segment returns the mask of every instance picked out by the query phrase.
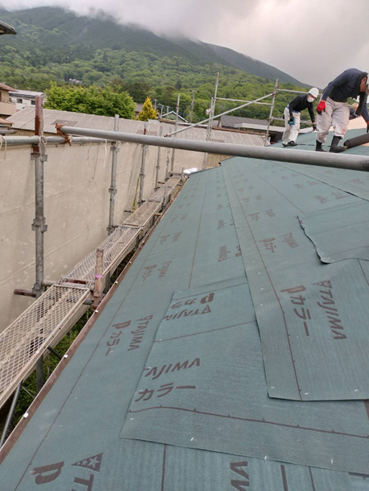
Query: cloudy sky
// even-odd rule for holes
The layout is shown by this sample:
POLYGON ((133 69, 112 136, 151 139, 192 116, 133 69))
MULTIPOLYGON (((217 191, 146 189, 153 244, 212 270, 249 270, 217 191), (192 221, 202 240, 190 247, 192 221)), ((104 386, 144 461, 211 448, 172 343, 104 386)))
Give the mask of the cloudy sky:
POLYGON ((276 0, 107 0, 103 2, 95 0, 14 0, 11 8, 24 8, 45 5, 60 5, 82 14, 102 8, 122 23, 137 23, 158 33, 177 34, 228 47, 272 65, 286 72, 303 82, 323 87, 333 78, 347 68, 358 68, 364 71, 369 71, 369 0, 276 0))

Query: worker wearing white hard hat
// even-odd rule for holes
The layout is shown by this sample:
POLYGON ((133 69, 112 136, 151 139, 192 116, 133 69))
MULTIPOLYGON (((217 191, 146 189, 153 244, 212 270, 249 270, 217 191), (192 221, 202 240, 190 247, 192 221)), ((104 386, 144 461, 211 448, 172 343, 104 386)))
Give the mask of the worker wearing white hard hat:
POLYGON ((296 140, 299 133, 300 125, 300 115, 301 111, 308 109, 313 128, 315 131, 315 120, 313 104, 319 93, 318 88, 311 88, 306 95, 299 95, 292 101, 288 105, 285 109, 284 113, 285 127, 285 131, 282 138, 282 143, 284 147, 291 147, 297 145, 296 140))
POLYGON ((356 117, 363 116, 367 124, 367 132, 369 132, 369 114, 366 105, 367 97, 369 93, 369 78, 368 73, 355 69, 348 69, 338 76, 324 88, 322 97, 317 107, 317 132, 316 151, 324 151, 322 145, 326 140, 330 127, 333 126, 334 134, 330 148, 330 152, 338 153, 346 149, 338 144, 345 134, 347 129, 350 115, 350 110, 347 104, 348 98, 359 98, 359 104, 355 111, 356 117))

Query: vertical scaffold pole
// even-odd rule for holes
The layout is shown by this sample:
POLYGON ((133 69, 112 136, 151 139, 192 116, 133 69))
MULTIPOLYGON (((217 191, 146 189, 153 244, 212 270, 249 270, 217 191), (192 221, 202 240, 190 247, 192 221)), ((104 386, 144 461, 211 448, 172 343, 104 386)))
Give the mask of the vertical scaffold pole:
POLYGON ((265 138, 264 146, 268 146, 269 131, 271 123, 273 119, 273 113, 275 102, 275 100, 278 88, 278 79, 276 79, 272 100, 268 122, 265 138))
POLYGON ((101 249, 97 249, 96 252, 95 280, 94 286, 93 297, 93 305, 96 309, 102 298, 103 290, 103 281, 104 259, 104 251, 101 249))
MULTIPOLYGON (((47 230, 47 225, 45 224, 44 209, 44 164, 47 160, 47 156, 45 150, 45 144, 43 134, 43 96, 37 96, 35 103, 35 135, 39 137, 39 143, 33 147, 31 158, 34 162, 35 166, 35 218, 32 225, 32 230, 35 231, 35 253, 36 275, 36 281, 33 287, 33 292, 37 298, 41 296, 43 291, 44 271, 44 234, 47 230)), ((43 370, 43 357, 41 356, 36 364, 36 386, 37 394, 41 389, 44 383, 43 370)))
MULTIPOLYGON (((178 117, 179 109, 180 97, 180 93, 178 93, 177 99, 176 112, 175 131, 178 129, 178 117)), ((174 169, 175 153, 175 149, 172 150, 171 165, 171 171, 172 173, 174 169)))
MULTIPOLYGON (((142 145, 142 153, 141 164, 140 177, 139 194, 139 198, 138 203, 140 207, 143 201, 144 188, 145 172, 145 163, 147 147, 146 145, 142 145)), ((144 126, 144 135, 146 135, 147 127, 147 121, 144 126)))
POLYGON ((167 152, 166 166, 165 177, 165 182, 168 179, 169 175, 169 171, 170 155, 170 150, 168 147, 167 152))
MULTIPOLYGON (((160 167, 160 160, 161 148, 159 145, 158 149, 157 160, 156 170, 155 183, 155 190, 159 189, 158 188, 159 175, 160 167)), ((160 124, 159 136, 162 137, 163 135, 163 128, 160 124)))
POLYGON ((192 99, 190 107, 190 124, 192 124, 193 116, 194 107, 195 99, 195 95, 196 91, 194 89, 192 92, 192 99))
POLYGON ((19 384, 16 389, 6 421, 1 435, 0 444, 0 450, 1 448, 5 442, 9 429, 11 422, 15 409, 18 399, 21 387, 21 384, 19 384))
MULTIPOLYGON (((120 149, 118 147, 116 142, 112 142, 111 145, 112 157, 111 180, 111 184, 109 190, 110 196, 109 219, 109 223, 107 228, 109 236, 114 230, 114 224, 115 202, 115 195, 117 192, 116 182, 117 166, 117 155, 120 149)), ((116 114, 114 118, 114 131, 118 131, 119 127, 119 115, 116 114)))
MULTIPOLYGON (((211 101, 209 119, 208 123, 206 141, 209 141, 211 137, 211 132, 213 119, 215 114, 215 108, 217 96, 218 87, 219 83, 219 72, 217 72, 216 82, 215 86, 214 95, 211 101)), ((208 159, 208 154, 204 154, 203 163, 202 168, 204 169, 206 167, 207 157, 208 159)))

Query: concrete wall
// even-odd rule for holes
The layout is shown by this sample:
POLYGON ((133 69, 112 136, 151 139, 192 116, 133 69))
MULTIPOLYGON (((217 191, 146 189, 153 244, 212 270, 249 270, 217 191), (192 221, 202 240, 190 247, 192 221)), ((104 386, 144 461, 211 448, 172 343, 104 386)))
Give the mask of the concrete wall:
MULTIPOLYGON (((45 216, 48 229, 45 235, 45 279, 56 280, 67 272, 106 237, 109 213, 109 191, 111 176, 111 144, 101 144, 46 145, 48 160, 45 164, 45 216)), ((35 234, 32 230, 34 215, 34 163, 31 159, 31 146, 9 147, 5 150, 3 146, 0 152, 0 272, 0 307, 2 314, 0 318, 0 331, 7 327, 34 300, 13 294, 15 288, 32 289, 35 279, 35 234)), ((115 212, 115 224, 121 223, 127 215, 124 210, 130 210, 135 199, 142 158, 142 145, 122 143, 118 154, 117 185, 115 212)), ((148 198, 154 191, 159 148, 147 147, 146 159, 144 199, 148 198)), ((202 167, 203 154, 176 150, 174 171, 181 172, 183 168, 202 167)), ((168 154, 170 170, 172 150, 162 148, 160 152, 160 165, 159 180, 164 181, 168 154)), ((215 157, 215 165, 220 160, 215 157)))

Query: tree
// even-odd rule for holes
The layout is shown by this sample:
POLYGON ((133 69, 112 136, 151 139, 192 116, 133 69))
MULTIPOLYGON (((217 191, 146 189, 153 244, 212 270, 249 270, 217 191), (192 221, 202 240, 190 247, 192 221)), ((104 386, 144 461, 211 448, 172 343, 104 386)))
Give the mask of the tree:
POLYGON ((151 119, 157 119, 157 111, 153 108, 151 98, 147 97, 140 112, 137 118, 141 121, 147 121, 151 119))
POLYGON ((47 100, 45 104, 45 108, 92 114, 110 116, 117 114, 122 118, 133 119, 135 112, 135 104, 133 100, 127 92, 115 93, 109 88, 102 88, 94 86, 86 87, 77 87, 73 86, 61 87, 52 82, 50 88, 46 90, 47 100))

